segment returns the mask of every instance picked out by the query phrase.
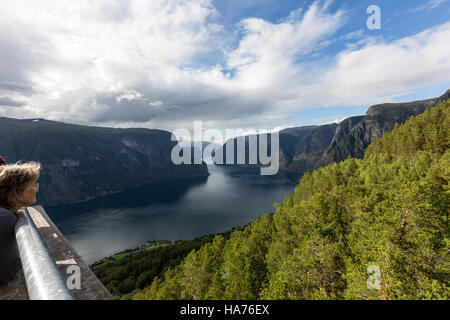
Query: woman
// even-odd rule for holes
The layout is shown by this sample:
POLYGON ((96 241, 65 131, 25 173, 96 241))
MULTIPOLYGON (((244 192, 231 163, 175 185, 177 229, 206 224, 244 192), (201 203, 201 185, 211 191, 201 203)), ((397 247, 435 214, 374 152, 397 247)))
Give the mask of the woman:
POLYGON ((40 172, 40 164, 35 162, 7 164, 3 157, 0 156, 0 285, 4 284, 13 279, 20 267, 20 260, 15 237, 14 227, 18 219, 18 210, 23 207, 30 205, 36 201, 36 194, 38 191, 38 186, 37 182, 40 172))

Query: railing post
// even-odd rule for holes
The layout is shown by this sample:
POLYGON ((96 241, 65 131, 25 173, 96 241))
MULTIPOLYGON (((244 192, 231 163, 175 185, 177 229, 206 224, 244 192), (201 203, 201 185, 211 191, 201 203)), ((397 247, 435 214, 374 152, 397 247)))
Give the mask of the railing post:
POLYGON ((62 275, 55 262, 50 254, 37 229, 29 215, 27 208, 19 210, 20 216, 15 226, 15 233, 19 252, 27 287, 28 295, 31 300, 74 300, 73 296, 68 288, 62 275))

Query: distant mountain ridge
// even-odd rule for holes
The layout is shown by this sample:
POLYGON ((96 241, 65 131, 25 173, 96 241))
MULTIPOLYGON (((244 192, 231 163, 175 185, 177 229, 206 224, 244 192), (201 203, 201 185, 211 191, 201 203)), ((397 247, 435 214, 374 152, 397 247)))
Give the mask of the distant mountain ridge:
POLYGON ((40 180, 41 187, 38 196, 39 203, 46 205, 68 204, 80 202, 118 192, 131 188, 160 181, 205 176, 209 175, 205 162, 198 165, 174 165, 171 160, 171 150, 178 143, 171 140, 172 133, 166 131, 140 128, 121 129, 76 125, 42 119, 27 119, 23 120, 1 117, 0 122, 0 155, 5 156, 8 162, 23 161, 39 161, 43 164, 40 180))
POLYGON ((381 137, 384 133, 392 131, 396 124, 401 124, 405 122, 412 116, 416 116, 446 100, 450 99, 450 88, 442 96, 431 99, 402 103, 388 103, 371 106, 362 118, 356 117, 349 118, 340 123, 337 130, 349 131, 344 134, 340 134, 333 139, 326 151, 323 155, 319 164, 321 166, 344 160, 348 157, 362 158, 365 150, 371 142, 381 137))
MULTIPOLYGON (((440 97, 424 100, 402 103, 388 103, 371 106, 365 115, 349 117, 338 124, 328 124, 317 126, 306 126, 289 128, 279 131, 280 161, 280 170, 295 172, 301 174, 331 163, 343 161, 349 157, 363 158, 365 150, 371 142, 379 138, 385 133, 393 130, 396 124, 402 124, 412 116, 416 116, 428 109, 450 98, 450 89, 440 97)), ((235 157, 236 161, 237 138, 234 139, 235 157)), ((226 144, 222 145, 225 164, 226 144)), ((248 154, 248 136, 246 136, 246 157, 248 154)))

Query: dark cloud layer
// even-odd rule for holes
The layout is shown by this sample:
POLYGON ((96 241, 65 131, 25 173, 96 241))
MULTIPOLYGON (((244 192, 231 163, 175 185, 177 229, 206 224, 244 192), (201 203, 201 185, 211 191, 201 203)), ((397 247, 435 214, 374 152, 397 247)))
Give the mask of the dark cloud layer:
POLYGON ((0 97, 0 106, 15 107, 21 107, 25 105, 26 105, 26 103, 18 101, 16 101, 8 97, 0 97))

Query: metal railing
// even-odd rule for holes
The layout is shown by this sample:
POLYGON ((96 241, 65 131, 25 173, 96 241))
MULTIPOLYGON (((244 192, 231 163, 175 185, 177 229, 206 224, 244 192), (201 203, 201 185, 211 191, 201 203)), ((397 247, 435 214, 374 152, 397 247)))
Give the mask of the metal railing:
POLYGON ((74 299, 70 291, 67 287, 66 283, 54 260, 48 250, 26 208, 19 210, 19 219, 15 226, 15 233, 19 252, 27 287, 28 295, 31 300, 72 300, 74 299))

